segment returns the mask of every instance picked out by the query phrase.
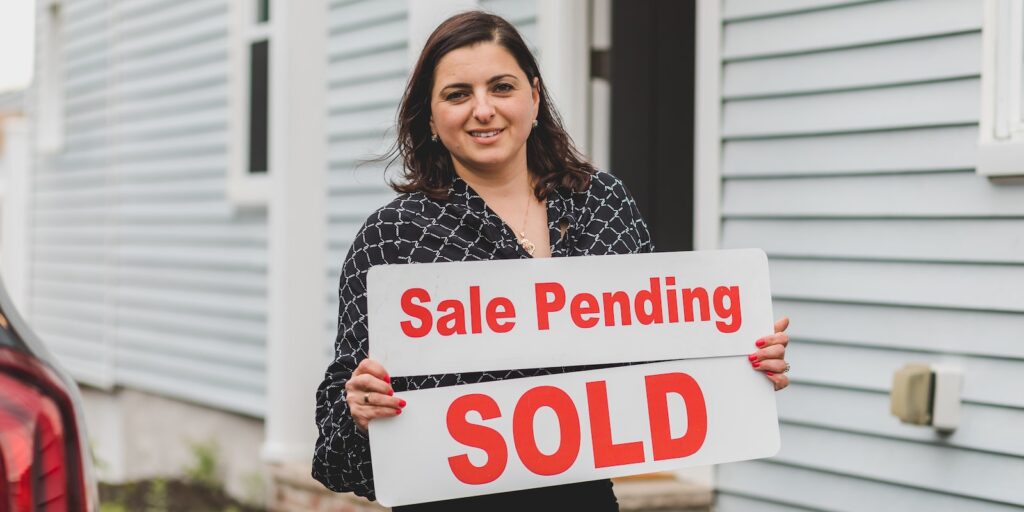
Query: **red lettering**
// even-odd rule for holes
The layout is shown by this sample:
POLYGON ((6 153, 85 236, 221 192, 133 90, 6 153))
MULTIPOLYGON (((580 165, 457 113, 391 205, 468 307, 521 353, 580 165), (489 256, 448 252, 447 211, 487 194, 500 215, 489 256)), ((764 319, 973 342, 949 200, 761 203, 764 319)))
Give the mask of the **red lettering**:
POLYGON ((704 443, 707 432, 707 413, 704 397, 698 383, 688 374, 676 372, 645 377, 653 457, 655 461, 686 457, 698 451, 704 443), (667 398, 669 393, 675 393, 682 397, 686 406, 687 424, 686 434, 678 438, 671 437, 667 398))
POLYGON ((453 299, 441 301, 438 305, 438 312, 449 312, 438 318, 437 327, 438 334, 445 336, 456 334, 466 334, 465 315, 465 308, 461 302, 453 299))
POLYGON ((671 276, 665 277, 665 284, 667 288, 665 294, 667 302, 668 320, 671 323, 678 323, 679 320, 677 304, 676 290, 670 288, 668 287, 675 286, 675 278, 671 276))
POLYGON ((730 287, 718 286, 714 293, 714 305, 715 311, 718 317, 723 319, 727 318, 731 321, 728 323, 722 320, 716 321, 716 326, 721 333, 731 333, 735 332, 740 328, 742 321, 742 317, 739 294, 739 286, 734 286, 730 287), (725 305, 725 299, 728 299, 728 306, 725 305))
POLYGON ((469 423, 466 419, 466 414, 472 410, 476 410, 484 421, 501 416, 498 404, 490 396, 479 394, 471 394, 457 398, 449 407, 447 413, 447 428, 452 438, 461 444, 485 450, 488 462, 481 466, 474 466, 466 453, 447 458, 449 465, 455 477, 461 482, 471 485, 479 485, 492 482, 502 474, 507 464, 508 450, 502 435, 497 431, 486 426, 469 423))
POLYGON ((513 417, 513 437, 517 453, 524 466, 535 474, 550 476, 562 473, 572 466, 578 456, 581 440, 581 429, 577 410, 569 395, 559 388, 551 386, 539 386, 529 390, 518 400, 513 417), (541 407, 550 407, 555 413, 559 422, 560 441, 558 449, 550 455, 543 454, 537 446, 534 431, 534 416, 541 407))
POLYGON ((660 279, 656 277, 649 279, 650 285, 650 290, 640 290, 636 295, 634 301, 634 308, 635 314, 639 323, 645 325, 649 325, 653 323, 663 323, 663 318, 660 279), (650 305, 650 313, 647 312, 645 305, 650 305))
POLYGON ((581 293, 573 297, 570 307, 571 318, 575 325, 581 328, 590 328, 596 326, 600 319, 593 316, 588 318, 583 315, 593 315, 600 312, 599 305, 595 296, 588 293, 581 293))
POLYGON ((480 296, 480 286, 470 286, 469 290, 470 300, 470 320, 472 333, 477 334, 482 333, 481 319, 480 296))
POLYGON ((614 305, 618 304, 620 311, 621 325, 631 325, 632 321, 630 310, 630 299, 628 293, 620 290, 615 292, 605 292, 603 295, 603 302, 605 321, 605 326, 616 326, 615 322, 614 305))
POLYGON ((699 300, 701 322, 710 320, 709 301, 707 291, 703 288, 698 287, 693 289, 681 289, 684 312, 684 322, 694 322, 694 300, 699 300))
POLYGON ((561 310, 565 304, 565 291, 561 284, 553 282, 548 283, 535 283, 535 299, 537 307, 538 330, 550 330, 549 317, 550 313, 561 310))
POLYGON ((615 444, 612 440, 608 399, 605 380, 586 383, 587 398, 591 428, 593 454, 596 468, 615 466, 644 462, 643 442, 638 441, 615 444))
POLYGON ((404 313, 416 319, 421 320, 419 326, 414 326, 411 321, 404 321, 400 322, 401 330, 408 336, 414 338, 419 338, 428 334, 432 327, 432 316, 429 310, 422 306, 413 303, 413 299, 423 302, 427 302, 431 301, 429 293, 425 289, 419 288, 412 288, 405 291, 401 297, 401 308, 404 313))
POLYGON ((516 312, 513 304, 507 297, 497 297, 488 302, 486 312, 487 325, 494 333, 505 333, 510 331, 515 325, 514 321, 501 322, 504 320, 515 318, 516 312))

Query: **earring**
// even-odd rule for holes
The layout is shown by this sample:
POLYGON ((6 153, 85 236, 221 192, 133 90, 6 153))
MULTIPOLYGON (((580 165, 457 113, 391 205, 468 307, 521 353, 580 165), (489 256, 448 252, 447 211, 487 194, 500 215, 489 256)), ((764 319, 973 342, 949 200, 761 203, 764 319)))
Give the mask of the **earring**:
POLYGON ((536 118, 531 125, 535 128, 538 127, 539 123, 539 122, 536 118))
POLYGON ((437 134, 435 133, 434 132, 431 136, 431 140, 436 143, 439 140, 437 134))

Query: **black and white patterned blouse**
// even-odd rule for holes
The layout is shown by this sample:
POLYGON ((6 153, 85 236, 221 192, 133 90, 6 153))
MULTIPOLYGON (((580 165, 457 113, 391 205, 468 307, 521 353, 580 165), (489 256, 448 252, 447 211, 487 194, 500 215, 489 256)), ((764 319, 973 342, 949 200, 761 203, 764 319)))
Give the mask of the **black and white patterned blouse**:
MULTIPOLYGON (((448 201, 433 200, 420 193, 403 194, 369 216, 353 241, 342 270, 339 293, 340 306, 335 355, 317 392, 316 419, 319 430, 312 467, 312 476, 330 489, 375 499, 368 436, 356 427, 345 399, 345 383, 368 351, 367 308, 367 272, 374 265, 526 258, 530 257, 521 247, 512 231, 462 179, 454 178, 448 201)), ((640 253, 652 252, 653 248, 648 229, 634 201, 620 180, 608 173, 598 172, 593 175, 589 189, 583 193, 553 192, 546 199, 552 257, 640 253)), ((391 378, 395 392, 556 373, 582 368, 546 368, 391 378)))

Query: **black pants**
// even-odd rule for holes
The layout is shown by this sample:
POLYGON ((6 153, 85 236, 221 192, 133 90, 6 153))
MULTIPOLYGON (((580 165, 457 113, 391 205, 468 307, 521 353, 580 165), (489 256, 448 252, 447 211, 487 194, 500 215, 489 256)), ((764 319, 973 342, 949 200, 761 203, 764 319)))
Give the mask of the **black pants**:
POLYGON ((518 511, 534 512, 555 511, 618 512, 619 507, 609 479, 587 482, 532 489, 405 506, 395 507, 393 512, 454 512, 471 511, 475 512, 518 511))

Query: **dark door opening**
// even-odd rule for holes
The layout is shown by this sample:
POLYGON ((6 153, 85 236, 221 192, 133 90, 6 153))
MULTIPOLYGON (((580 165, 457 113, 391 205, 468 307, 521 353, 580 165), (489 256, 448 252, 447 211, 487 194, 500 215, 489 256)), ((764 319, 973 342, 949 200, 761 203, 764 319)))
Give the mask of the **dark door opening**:
POLYGON ((624 182, 636 199, 659 252, 693 250, 693 174, 695 47, 695 2, 675 0, 612 0, 611 84, 611 168, 624 182))

